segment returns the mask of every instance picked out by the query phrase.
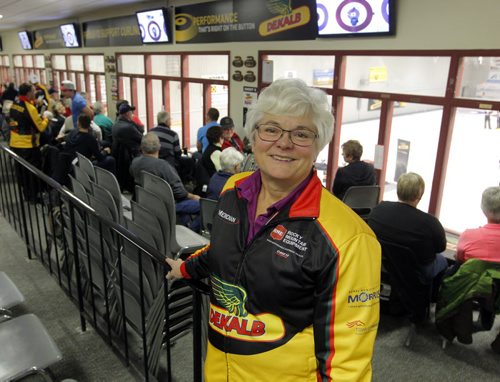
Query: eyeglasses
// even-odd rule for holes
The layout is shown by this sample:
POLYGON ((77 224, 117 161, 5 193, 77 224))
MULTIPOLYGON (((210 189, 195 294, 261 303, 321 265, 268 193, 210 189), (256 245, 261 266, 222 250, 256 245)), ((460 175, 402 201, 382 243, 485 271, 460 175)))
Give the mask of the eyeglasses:
POLYGON ((301 147, 306 147, 311 146, 314 142, 318 135, 312 131, 304 129, 286 130, 280 127, 275 125, 265 124, 261 124, 256 127, 258 134, 259 138, 264 141, 271 142, 276 142, 282 137, 285 132, 289 133, 290 140, 294 144, 301 147))

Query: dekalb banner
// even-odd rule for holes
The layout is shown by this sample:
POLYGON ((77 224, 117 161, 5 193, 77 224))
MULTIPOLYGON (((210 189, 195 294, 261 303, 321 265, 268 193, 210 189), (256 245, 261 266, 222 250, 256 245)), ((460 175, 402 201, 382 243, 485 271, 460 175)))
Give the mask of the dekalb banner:
POLYGON ((132 15, 88 22, 82 24, 84 45, 88 47, 127 46, 136 45, 142 45, 139 27, 137 21, 136 16, 132 15))
POLYGON ((316 0, 223 0, 175 8, 175 37, 176 43, 195 43, 218 42, 247 41, 300 40, 315 39, 317 35, 317 21, 316 0))

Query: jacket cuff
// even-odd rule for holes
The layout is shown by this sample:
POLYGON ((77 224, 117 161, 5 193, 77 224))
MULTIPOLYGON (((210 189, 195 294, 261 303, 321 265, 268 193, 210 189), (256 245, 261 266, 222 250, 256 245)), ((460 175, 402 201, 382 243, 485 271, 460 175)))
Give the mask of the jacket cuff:
POLYGON ((180 271, 184 279, 191 279, 191 277, 187 271, 186 268, 186 262, 183 262, 180 267, 180 271))

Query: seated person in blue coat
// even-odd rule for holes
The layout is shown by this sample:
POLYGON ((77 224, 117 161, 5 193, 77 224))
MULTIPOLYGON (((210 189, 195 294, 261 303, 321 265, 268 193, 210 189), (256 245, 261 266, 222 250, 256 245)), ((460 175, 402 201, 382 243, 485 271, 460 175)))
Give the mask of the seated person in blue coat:
POLYGON ((244 159, 244 157, 238 150, 233 147, 228 147, 222 151, 220 157, 220 161, 221 169, 214 174, 211 178, 208 186, 207 195, 208 199, 218 200, 221 192, 226 182, 232 175, 241 171, 241 165, 244 159))

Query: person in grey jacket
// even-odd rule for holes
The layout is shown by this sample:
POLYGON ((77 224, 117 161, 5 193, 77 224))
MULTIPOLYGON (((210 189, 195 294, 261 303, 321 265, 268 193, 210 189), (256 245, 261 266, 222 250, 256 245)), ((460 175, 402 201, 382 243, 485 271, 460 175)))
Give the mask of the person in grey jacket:
POLYGON ((168 182, 172 190, 176 204, 176 212, 179 218, 180 223, 187 226, 196 232, 200 230, 200 218, 199 220, 200 209, 199 196, 187 192, 176 170, 167 161, 158 158, 161 145, 158 136, 150 132, 143 137, 140 148, 141 148, 142 155, 133 159, 130 168, 130 172, 136 184, 142 184, 142 172, 147 172, 157 176, 168 182))

